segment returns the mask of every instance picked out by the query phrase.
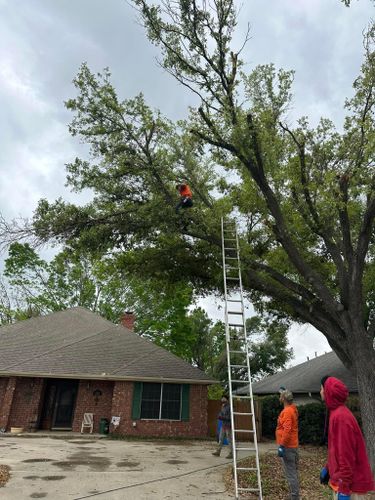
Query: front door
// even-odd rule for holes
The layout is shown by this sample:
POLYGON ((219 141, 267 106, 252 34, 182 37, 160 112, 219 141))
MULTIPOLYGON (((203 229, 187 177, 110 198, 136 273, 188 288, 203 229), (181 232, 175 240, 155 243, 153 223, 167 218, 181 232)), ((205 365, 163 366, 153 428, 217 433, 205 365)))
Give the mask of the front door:
POLYGON ((78 381, 70 380, 56 380, 56 390, 52 426, 53 430, 61 429, 70 430, 72 429, 72 424, 78 387, 78 381))

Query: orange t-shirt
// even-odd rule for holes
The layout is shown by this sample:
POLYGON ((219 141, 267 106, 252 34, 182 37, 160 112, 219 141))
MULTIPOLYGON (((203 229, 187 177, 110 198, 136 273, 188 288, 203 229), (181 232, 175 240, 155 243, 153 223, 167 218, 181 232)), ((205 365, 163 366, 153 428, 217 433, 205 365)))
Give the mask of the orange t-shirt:
POLYGON ((284 408, 280 414, 277 421, 276 436, 276 441, 278 445, 284 446, 288 448, 297 448, 299 443, 298 442, 298 411, 295 405, 293 404, 284 408))
POLYGON ((186 184, 184 184, 180 186, 179 192, 182 197, 187 197, 192 198, 192 193, 189 186, 186 184))

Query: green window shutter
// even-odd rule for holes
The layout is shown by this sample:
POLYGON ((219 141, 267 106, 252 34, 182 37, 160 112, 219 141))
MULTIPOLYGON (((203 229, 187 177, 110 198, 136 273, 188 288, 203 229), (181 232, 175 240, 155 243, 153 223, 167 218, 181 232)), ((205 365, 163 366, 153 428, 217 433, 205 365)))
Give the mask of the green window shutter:
POLYGON ((186 384, 182 384, 182 399, 181 420, 183 421, 187 421, 189 420, 190 408, 190 385, 186 384))
POLYGON ((142 382, 134 382, 133 387, 133 392, 132 413, 132 418, 133 420, 140 419, 141 410, 142 388, 142 382))

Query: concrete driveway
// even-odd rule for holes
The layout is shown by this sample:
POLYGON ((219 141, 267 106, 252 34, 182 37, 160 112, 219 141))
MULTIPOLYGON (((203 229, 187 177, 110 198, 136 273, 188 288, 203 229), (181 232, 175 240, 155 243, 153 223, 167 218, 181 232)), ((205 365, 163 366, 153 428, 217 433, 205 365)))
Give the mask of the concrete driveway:
POLYGON ((175 441, 118 441, 77 436, 66 439, 16 437, 3 435, 0 439, 0 462, 11 466, 11 479, 4 488, 0 489, 1 500, 20 500, 34 498, 45 498, 53 500, 75 500, 86 499, 111 500, 128 499, 135 500, 200 499, 204 498, 225 500, 233 497, 226 492, 222 477, 223 471, 231 462, 225 459, 226 451, 221 458, 210 455, 214 448, 214 443, 198 441, 179 442, 175 441))

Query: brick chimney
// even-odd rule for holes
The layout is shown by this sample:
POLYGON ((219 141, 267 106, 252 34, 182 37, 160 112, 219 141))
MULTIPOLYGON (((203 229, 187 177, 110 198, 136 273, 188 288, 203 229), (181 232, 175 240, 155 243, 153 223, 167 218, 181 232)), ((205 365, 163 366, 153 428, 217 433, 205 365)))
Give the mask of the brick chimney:
POLYGON ((133 312, 128 311, 127 310, 121 318, 121 324, 128 329, 132 331, 134 330, 134 328, 135 316, 133 312))

